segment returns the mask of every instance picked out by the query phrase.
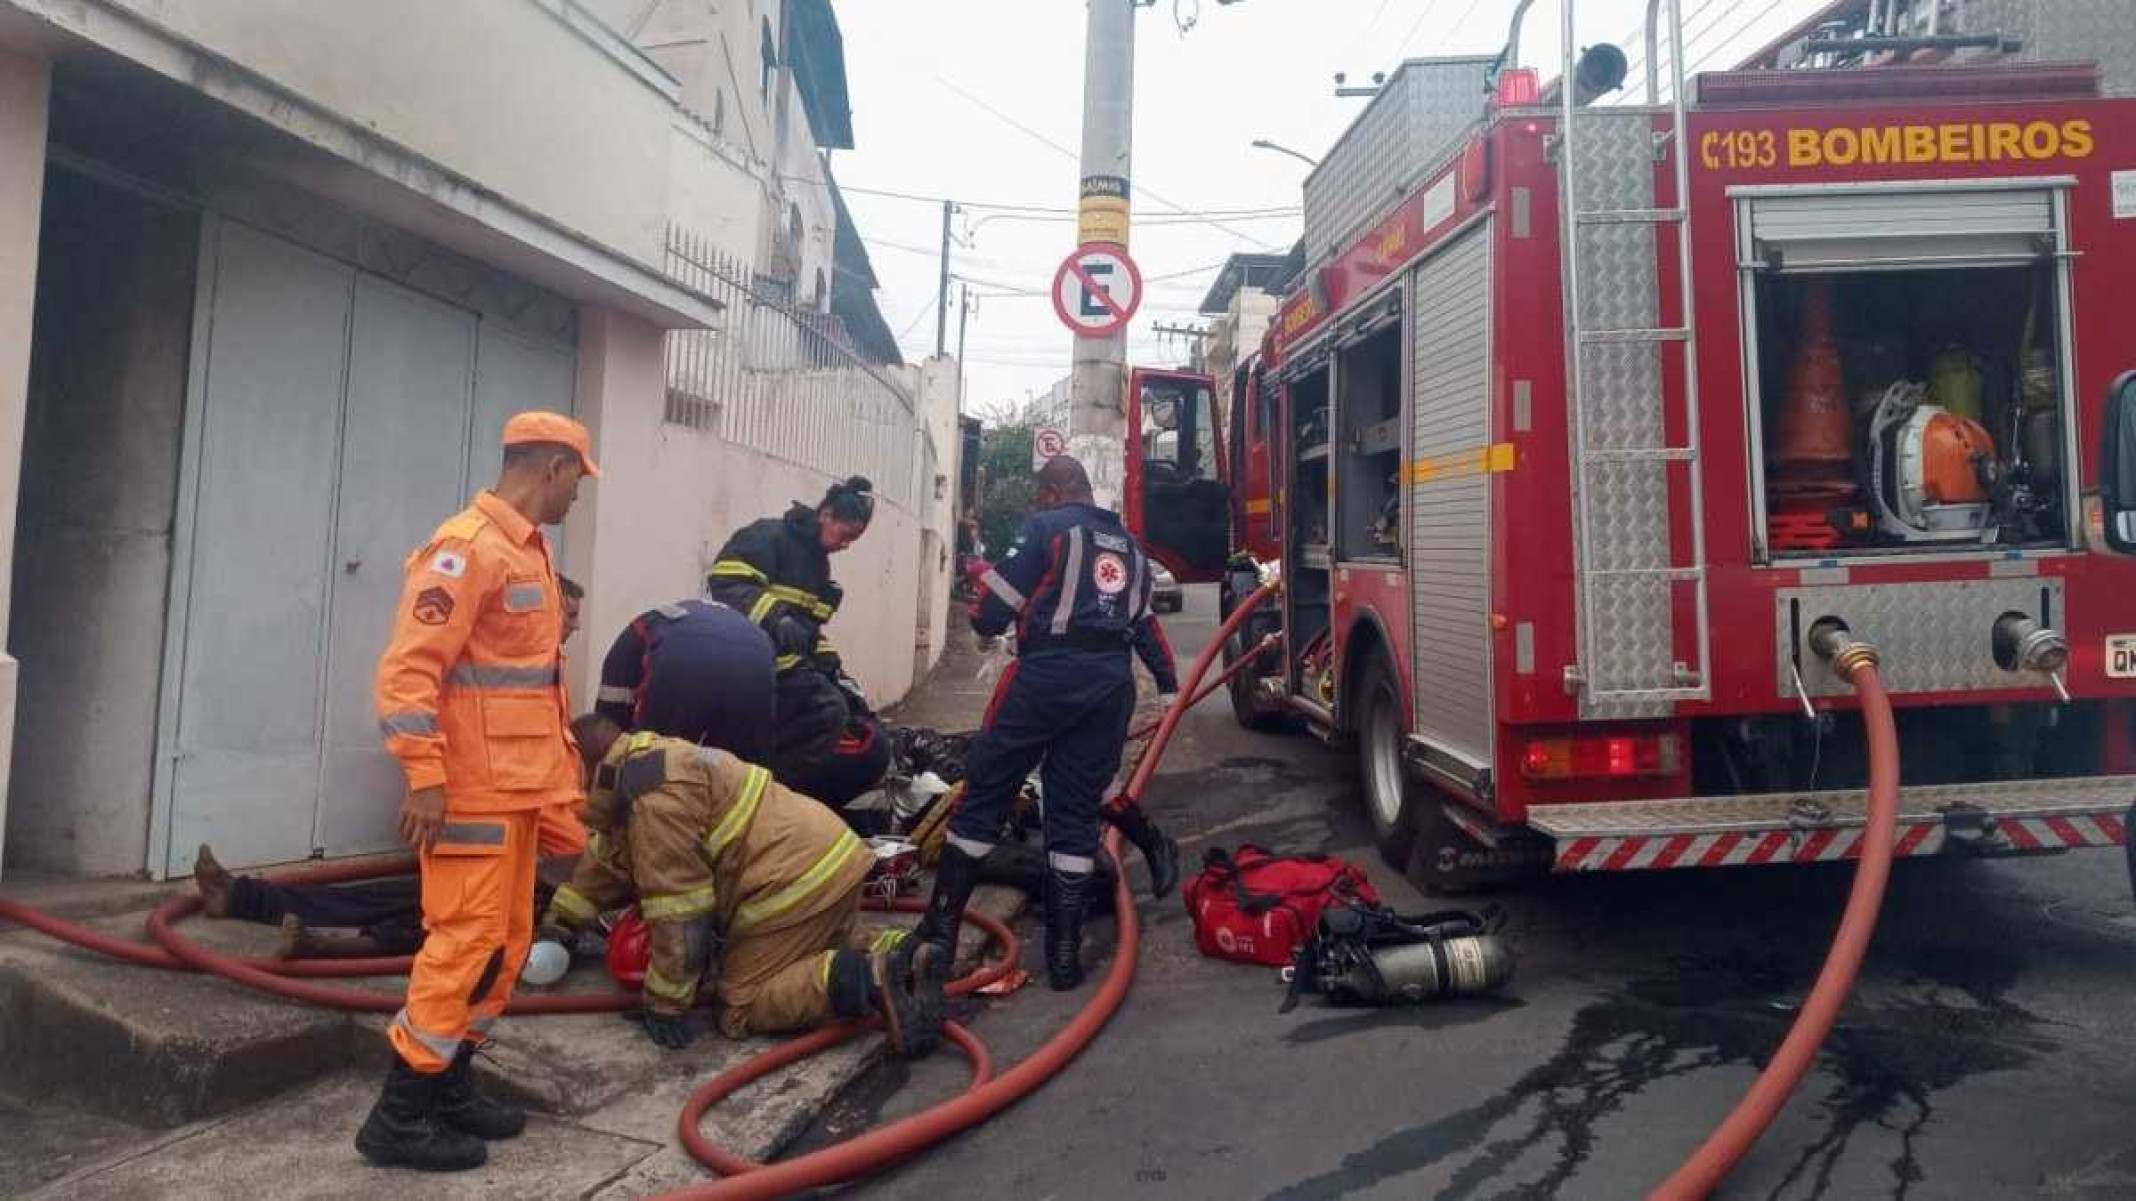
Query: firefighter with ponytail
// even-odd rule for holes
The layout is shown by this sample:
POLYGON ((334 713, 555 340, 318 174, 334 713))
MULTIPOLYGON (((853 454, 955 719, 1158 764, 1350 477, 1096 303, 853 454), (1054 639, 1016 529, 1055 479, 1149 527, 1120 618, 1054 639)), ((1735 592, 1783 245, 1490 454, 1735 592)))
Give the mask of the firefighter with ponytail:
POLYGON ((776 732, 769 765, 781 783, 837 807, 870 788, 889 766, 889 750, 859 685, 845 672, 841 658, 823 631, 843 600, 843 589, 832 579, 830 556, 849 548, 865 533, 873 517, 876 497, 870 480, 857 476, 834 483, 816 505, 796 501, 783 516, 755 521, 733 534, 722 549, 706 578, 706 596, 746 615, 770 636, 776 658, 777 681, 776 732))

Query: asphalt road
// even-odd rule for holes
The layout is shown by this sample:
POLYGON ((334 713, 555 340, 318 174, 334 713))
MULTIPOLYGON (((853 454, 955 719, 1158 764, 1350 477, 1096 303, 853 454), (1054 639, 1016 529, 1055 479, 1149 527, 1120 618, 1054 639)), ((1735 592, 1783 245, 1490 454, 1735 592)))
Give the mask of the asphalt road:
MULTIPOLYGON (((1821 959, 1849 880, 1847 870, 1774 868, 1561 878, 1494 898, 1507 906, 1519 971, 1505 998, 1377 1011, 1302 1007, 1280 1016, 1281 987, 1270 971, 1200 959, 1178 898, 1143 903, 1145 946, 1130 1002, 1087 1052, 1042 1092, 920 1160, 850 1191, 872 1199, 1274 1198, 1640 1198, 1696 1145, 1779 1041, 1821 959)), ((1860 988, 1802 1090, 1718 1196, 1777 1200, 2136 1198, 2135 920, 2120 855, 2097 851, 2035 860, 1901 864, 1860 988)), ((1216 697, 1193 715, 1148 798, 1153 812, 1199 848, 1253 841, 1279 850, 1337 852, 1369 868, 1389 903, 1409 909, 1426 903, 1373 853, 1348 762, 1308 737, 1248 734, 1216 697)), ((947 1053, 920 1065, 886 1067, 824 1118, 812 1142, 909 1111, 961 1088, 965 1066, 947 1053)), ((1004 1065, 1042 1041, 1091 990, 1057 997, 1040 983, 967 1015, 1004 1065)), ((1169 624, 1184 655, 1213 631, 1213 597, 1191 589, 1188 613, 1169 624)), ((1109 923, 1101 923, 1092 962, 1109 953, 1109 923)))

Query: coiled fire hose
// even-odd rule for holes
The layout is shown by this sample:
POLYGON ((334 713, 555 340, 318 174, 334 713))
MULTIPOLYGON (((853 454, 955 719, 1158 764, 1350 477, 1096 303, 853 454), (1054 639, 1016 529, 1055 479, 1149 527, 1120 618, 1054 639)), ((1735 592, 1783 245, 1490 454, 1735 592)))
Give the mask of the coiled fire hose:
POLYGON ((1709 1196, 1774 1119, 1807 1072, 1853 986, 1876 925, 1893 858, 1898 814, 1899 754, 1892 709, 1878 670, 1878 653, 1868 644, 1852 639, 1843 623, 1827 618, 1811 627, 1810 644, 1856 691, 1867 733, 1869 753, 1869 804, 1860 856, 1842 917, 1816 982, 1784 1041, 1735 1108, 1681 1167, 1649 1195, 1649 1201, 1699 1201, 1709 1196))
MULTIPOLYGON (((1120 836, 1109 831, 1104 848, 1114 860, 1118 944, 1104 979, 1086 1006, 1036 1052, 996 1078, 985 1045, 957 1023, 946 1023, 944 1033, 973 1063, 969 1090, 935 1107, 831 1147, 776 1164, 762 1165, 735 1156, 703 1137, 698 1125, 707 1108, 757 1078, 861 1034, 874 1022, 840 1023, 788 1040, 721 1073, 692 1094, 680 1118, 679 1137, 695 1159, 729 1178, 664 1194, 669 1198, 771 1198, 867 1176, 990 1117, 1043 1084, 1085 1047, 1122 1004, 1134 974, 1140 927, 1124 871, 1119 870, 1120 836)), ((200 910, 199 897, 181 894, 155 909, 146 924, 155 946, 113 936, 1 898, 0 920, 14 922, 85 949, 140 966, 211 973, 268 994, 329 1008, 391 1014, 403 1004, 399 995, 360 988, 311 983, 312 979, 372 977, 407 973, 410 956, 308 961, 228 956, 201 946, 178 933, 177 923, 200 910)), ((1183 712, 1265 650, 1265 642, 1206 689, 1200 683, 1230 637, 1252 611, 1278 591, 1271 582, 1242 601, 1195 661, 1124 792, 1138 800, 1183 712)), ((619 1012, 639 1004, 635 993, 515 995, 505 1012, 512 1015, 619 1012)), ((321 885, 405 874, 413 867, 406 859, 314 865, 275 875, 278 884, 321 885)), ((1019 942, 1004 924, 979 912, 965 916, 990 936, 999 958, 949 986, 951 995, 966 995, 1008 974, 1019 958, 1019 942)), ((871 908, 917 913, 925 906, 917 899, 869 904, 871 908)))

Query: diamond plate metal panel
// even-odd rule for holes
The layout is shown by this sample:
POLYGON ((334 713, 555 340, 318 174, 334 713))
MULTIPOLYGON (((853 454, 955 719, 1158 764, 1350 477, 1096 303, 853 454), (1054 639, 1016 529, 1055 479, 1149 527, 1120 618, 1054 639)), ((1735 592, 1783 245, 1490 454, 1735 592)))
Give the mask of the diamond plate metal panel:
POLYGON ((1305 181, 1303 189, 1303 234, 1309 263, 1326 259, 1379 215, 1393 208, 1429 169, 1448 157, 1461 137, 1485 117, 1486 81, 1494 59, 1490 55, 1407 60, 1391 75, 1305 181))
MULTIPOLYGON (((1663 446, 1662 343, 1586 343, 1580 348, 1576 390, 1585 441, 1575 449, 1585 530, 1580 535, 1583 574, 1670 568, 1668 464, 1655 460, 1608 459, 1597 454, 1663 446)), ((1590 619, 1581 656, 1583 714, 1596 718, 1667 714, 1667 702, 1594 699, 1597 693, 1663 690, 1678 686, 1672 601, 1676 584, 1663 575, 1582 575, 1590 619)), ((1583 333, 1649 329, 1658 324, 1659 280, 1656 227, 1641 222, 1572 226, 1570 235, 1579 293, 1576 326, 1583 333)), ((1651 118, 1643 114, 1613 114, 1589 110, 1575 123, 1570 167, 1580 213, 1654 208, 1656 166, 1651 118)))
MULTIPOLYGON (((1409 488, 1414 611, 1412 666, 1415 734, 1476 764, 1492 764, 1495 728, 1489 638, 1490 475, 1479 473, 1433 478, 1409 488)), ((1413 272, 1412 461, 1472 453, 1490 442, 1490 223, 1484 222, 1434 254, 1413 272)))
MULTIPOLYGON (((1867 796, 1863 789, 1742 796, 1536 806, 1529 810, 1526 824, 1555 838, 1859 827, 1866 822, 1867 796)), ((1901 818, 1934 817, 1955 806, 1967 806, 1997 817, 2043 816, 2123 812, 2136 792, 2136 776, 2105 776, 2049 780, 2010 781, 1900 788, 1901 818)))
MULTIPOLYGON (((2060 579, 2033 578, 1785 589, 1775 593, 1774 658, 1781 697, 1794 696, 1789 671, 1796 621, 1794 603, 1799 602, 1799 627, 1805 641, 1812 623, 1829 615, 1845 621, 1853 634, 1880 649, 1885 686, 1893 693, 2022 689, 2034 687, 2051 696, 2050 686, 2041 677, 2005 672, 1994 661, 1991 648, 1992 626, 2006 612, 2022 612, 2040 619, 2043 593, 2047 602, 2046 625, 2064 620, 2063 583, 2060 579)), ((1805 684, 1814 695, 1840 695, 1852 690, 1805 646, 1800 651, 1805 684)))

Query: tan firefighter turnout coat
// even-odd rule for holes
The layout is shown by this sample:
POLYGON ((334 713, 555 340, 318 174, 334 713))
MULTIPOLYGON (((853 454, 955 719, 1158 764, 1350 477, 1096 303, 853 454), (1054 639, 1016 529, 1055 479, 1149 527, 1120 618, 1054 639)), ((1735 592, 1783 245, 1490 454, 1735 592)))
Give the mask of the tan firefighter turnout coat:
POLYGON ((710 957, 709 934, 728 940, 770 935, 838 905, 863 884, 871 863, 865 846, 837 814, 821 803, 773 782, 769 772, 717 749, 643 732, 618 738, 596 770, 584 816, 590 839, 569 883, 558 890, 543 921, 576 930, 592 926, 599 914, 636 900, 651 932, 651 959, 644 985, 645 999, 656 1012, 680 1013, 693 1003, 710 957))

